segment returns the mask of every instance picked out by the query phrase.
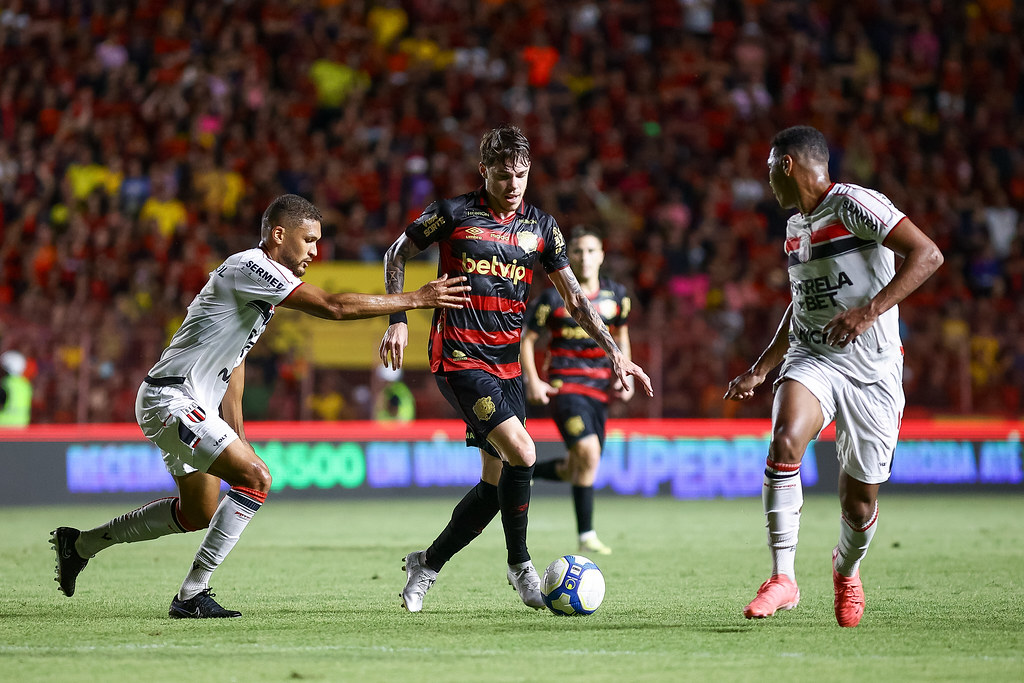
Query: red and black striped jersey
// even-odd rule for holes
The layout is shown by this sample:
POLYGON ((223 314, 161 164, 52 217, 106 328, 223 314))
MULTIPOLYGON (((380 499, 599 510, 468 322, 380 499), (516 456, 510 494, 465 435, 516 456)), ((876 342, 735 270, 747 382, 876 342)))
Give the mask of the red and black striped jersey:
POLYGON ((466 275, 469 283, 471 304, 465 309, 435 309, 428 350, 433 373, 473 369, 484 370, 504 379, 521 376, 519 342, 535 264, 538 259, 547 274, 569 267, 565 241, 553 217, 524 202, 509 219, 500 220, 488 206, 483 188, 454 198, 437 201, 428 206, 420 217, 406 228, 406 234, 421 250, 436 242, 439 247, 438 274, 466 275))
MULTIPOLYGON (((549 382, 563 393, 579 393, 607 402, 612 375, 610 361, 605 352, 569 314, 557 289, 549 288, 539 295, 530 306, 527 316, 527 328, 539 333, 546 328, 551 334, 545 361, 549 382)), ((601 277, 598 291, 588 298, 612 333, 627 323, 631 303, 625 287, 601 277)))

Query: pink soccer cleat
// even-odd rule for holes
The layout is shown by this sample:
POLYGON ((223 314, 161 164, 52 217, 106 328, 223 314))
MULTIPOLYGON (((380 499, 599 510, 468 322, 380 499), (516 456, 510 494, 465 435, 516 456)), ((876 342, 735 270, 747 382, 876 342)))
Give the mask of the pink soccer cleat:
POLYGON ((756 596, 743 610, 744 616, 749 619, 756 618, 766 618, 772 616, 779 610, 791 610, 799 604, 800 592, 796 583, 787 576, 779 574, 773 576, 761 585, 756 596))
POLYGON ((833 550, 834 611, 839 627, 857 627, 863 615, 865 604, 865 597, 861 580, 859 576, 859 571, 851 577, 847 577, 840 574, 834 569, 838 548, 833 550))

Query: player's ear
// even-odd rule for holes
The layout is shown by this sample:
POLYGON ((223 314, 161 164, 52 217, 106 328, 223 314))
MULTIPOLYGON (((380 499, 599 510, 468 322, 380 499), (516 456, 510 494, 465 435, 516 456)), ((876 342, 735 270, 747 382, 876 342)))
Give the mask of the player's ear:
POLYGON ((480 175, 484 178, 486 178, 486 166, 482 163, 484 162, 479 162, 478 167, 480 175))
POLYGON ((277 225, 271 230, 271 238, 274 243, 279 244, 283 243, 286 230, 284 227, 285 226, 277 225))

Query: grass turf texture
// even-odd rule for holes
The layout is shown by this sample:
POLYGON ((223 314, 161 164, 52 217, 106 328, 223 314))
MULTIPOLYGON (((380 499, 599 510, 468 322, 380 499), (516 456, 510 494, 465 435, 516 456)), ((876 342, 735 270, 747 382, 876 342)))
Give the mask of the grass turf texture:
MULTIPOLYGON (((808 498, 804 507, 797 571, 803 599, 796 609, 762 621, 746 621, 740 613, 770 569, 759 500, 686 501, 598 497, 597 519, 602 539, 614 547, 614 555, 596 558, 609 583, 605 602, 594 616, 571 618, 525 608, 505 580, 503 537, 497 520, 447 566, 427 596, 422 614, 409 614, 400 608, 403 554, 426 546, 447 520, 455 498, 300 503, 269 500, 213 580, 221 604, 244 612, 241 620, 171 621, 166 610, 199 542, 199 533, 110 548, 89 563, 72 599, 57 592, 48 532, 57 525, 95 526, 126 507, 0 508, 0 577, 0 681, 152 681, 491 681, 860 680, 1020 680, 1024 672, 1024 498, 1017 496, 886 496, 883 491, 879 531, 862 570, 868 606, 860 628, 842 630, 834 623, 829 559, 838 531, 838 504, 833 496, 808 498)), ((535 496, 531 511, 530 548, 538 568, 576 547, 569 492, 564 497, 535 496)))

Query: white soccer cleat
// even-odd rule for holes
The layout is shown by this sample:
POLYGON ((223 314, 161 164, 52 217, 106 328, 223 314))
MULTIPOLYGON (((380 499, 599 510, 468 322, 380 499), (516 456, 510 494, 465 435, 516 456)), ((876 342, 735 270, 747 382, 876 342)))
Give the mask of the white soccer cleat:
POLYGON ((437 579, 437 572, 428 567, 425 562, 425 551, 417 551, 407 555, 404 559, 403 569, 407 572, 407 582, 401 594, 403 605, 409 612, 421 612, 423 599, 427 591, 437 579))
POLYGON ((595 535, 589 537, 585 540, 581 539, 578 546, 580 554, 588 556, 593 555, 608 555, 612 553, 612 549, 606 545, 595 535))
POLYGON ((518 593, 524 604, 535 609, 542 609, 546 607, 540 590, 540 578, 531 561, 516 565, 509 565, 507 572, 508 582, 518 593))

